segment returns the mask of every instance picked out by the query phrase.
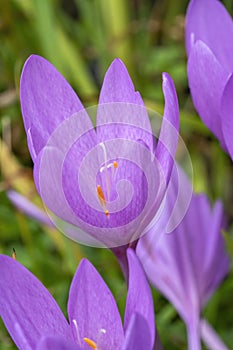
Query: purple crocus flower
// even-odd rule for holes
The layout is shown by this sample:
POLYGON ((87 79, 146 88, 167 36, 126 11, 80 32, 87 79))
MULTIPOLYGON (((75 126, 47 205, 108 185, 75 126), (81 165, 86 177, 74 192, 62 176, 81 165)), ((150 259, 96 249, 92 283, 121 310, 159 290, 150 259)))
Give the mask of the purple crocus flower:
POLYGON ((39 193, 44 203, 57 217, 52 219, 61 229, 65 227, 65 233, 75 240, 95 245, 99 242, 105 246, 112 247, 125 246, 135 241, 145 232, 147 227, 157 213, 169 183, 178 139, 179 116, 177 98, 173 82, 168 74, 163 73, 163 89, 165 100, 165 110, 158 142, 153 136, 147 112, 139 93, 135 91, 133 84, 123 63, 118 59, 113 61, 105 76, 96 113, 96 130, 93 126, 89 116, 94 110, 86 111, 72 88, 50 63, 38 56, 31 56, 26 62, 22 73, 20 90, 22 111, 30 151, 34 164, 34 178, 39 193), (59 218, 70 224, 70 229, 60 223, 59 218))
POLYGON ((232 19, 222 4, 217 0, 191 0, 187 10, 186 23, 186 45, 188 57, 188 76, 189 84, 194 104, 203 121, 206 125, 215 135, 220 141, 222 145, 229 153, 233 160, 233 144, 232 140, 233 130, 233 101, 232 97, 233 91, 233 25, 232 19))
POLYGON ((143 270, 134 252, 130 248, 127 252, 129 267, 129 283, 123 328, 121 319, 114 298, 102 278, 88 260, 83 259, 80 264, 73 279, 69 292, 68 309, 69 322, 66 320, 59 307, 49 292, 34 275, 18 262, 8 256, 0 255, 0 315, 17 347, 21 350, 38 350, 55 349, 59 350, 72 349, 86 350, 90 349, 113 350, 121 349, 126 350, 147 349, 152 350, 155 338, 155 329, 153 303, 151 292, 143 270))
MULTIPOLYGON (((206 196, 201 194, 197 195, 193 194, 189 208, 183 220, 175 230, 170 234, 163 234, 157 244, 154 244, 155 237, 152 232, 141 238, 137 247, 137 253, 149 278, 154 286, 164 294, 175 307, 186 324, 188 334, 189 350, 195 350, 201 349, 200 340, 200 312, 210 297, 229 270, 229 260, 224 245, 224 241, 220 231, 223 226, 223 210, 221 202, 216 202, 212 210, 206 196)), ((205 328, 204 339, 208 338, 205 328)), ((218 350, 226 348, 222 346, 218 350)))

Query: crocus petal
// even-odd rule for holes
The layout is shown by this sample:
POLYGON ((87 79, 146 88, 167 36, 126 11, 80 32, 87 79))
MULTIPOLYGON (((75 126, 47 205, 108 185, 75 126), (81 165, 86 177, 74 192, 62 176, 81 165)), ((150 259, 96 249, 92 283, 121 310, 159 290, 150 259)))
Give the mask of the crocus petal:
POLYGON ((70 290, 68 305, 68 313, 71 326, 73 330, 74 337, 79 338, 82 346, 85 344, 83 338, 88 338, 96 342, 99 347, 104 350, 111 349, 120 349, 123 341, 123 329, 121 320, 116 303, 112 294, 102 278, 88 260, 83 259, 79 265, 78 269, 73 279, 70 290))
POLYGON ((144 248, 140 249, 140 245, 149 247, 151 246, 155 246, 156 242, 159 241, 160 237, 166 233, 170 233, 180 224, 186 213, 188 209, 193 194, 192 185, 190 180, 180 166, 175 162, 173 167, 169 184, 159 212, 156 219, 151 222, 152 223, 148 226, 148 230, 144 236, 139 239, 137 246, 137 253, 140 255, 142 251, 146 256, 140 256, 141 261, 142 260, 146 259, 147 254, 148 254, 144 248))
POLYGON ((180 224, 186 213, 189 207, 192 198, 193 192, 192 184, 189 178, 177 162, 175 162, 172 171, 170 180, 164 201, 164 205, 162 213, 160 219, 158 220, 159 228, 163 233, 166 226, 166 233, 170 233, 180 224))
POLYGON ((153 141, 150 122, 142 99, 139 92, 136 92, 133 83, 123 62, 119 59, 115 59, 110 66, 105 75, 100 94, 99 101, 96 124, 97 124, 97 133, 99 142, 103 142, 107 139, 112 139, 118 137, 134 140, 141 139, 152 151, 153 145, 153 141), (125 106, 127 106, 128 111, 131 107, 132 111, 126 113, 125 106))
POLYGON ((21 211, 28 216, 33 218, 39 222, 46 225, 51 226, 52 226, 52 222, 50 220, 48 216, 45 212, 35 205, 24 196, 17 192, 13 190, 7 191, 7 195, 11 202, 21 211))
POLYGON ((197 41, 193 47, 188 62, 188 79, 194 105, 203 121, 206 125, 216 136, 219 139, 223 146, 225 145, 224 139, 222 134, 222 130, 220 116, 220 103, 222 94, 228 77, 228 73, 219 62, 212 52, 203 41, 197 41))
MULTIPOLYGON (((145 106, 139 92, 136 92, 133 83, 123 62, 117 57, 112 63, 106 72, 101 90, 99 100, 99 104, 106 103, 119 102, 123 102, 135 104, 145 106)), ((97 123, 103 124, 102 121, 97 123)), ((98 117, 101 118, 101 116, 98 117)))
MULTIPOLYGON (((66 160, 67 152, 78 144, 79 147, 78 152, 72 160, 73 161, 69 166, 74 169, 75 175, 74 184, 72 184, 72 178, 69 189, 75 191, 76 187, 78 192, 79 190, 77 176, 80 164, 91 147, 95 147, 96 134, 92 126, 91 128, 86 113, 83 109, 77 115, 75 114, 61 123, 58 128, 54 131, 45 147, 40 153, 37 158, 34 165, 34 178, 37 188, 44 203, 54 214, 70 223, 79 226, 79 221, 69 206, 65 197, 62 181, 64 161, 66 160), (53 201, 55 197, 57 200, 53 201)), ((64 181, 64 185, 66 185, 67 177, 64 181)), ((80 194, 80 200, 82 199, 80 194)))
POLYGON ((127 253, 129 268, 129 281, 128 292, 125 311, 124 324, 125 330, 127 330, 129 326, 131 318, 135 312, 136 312, 143 316, 147 322, 149 327, 150 335, 150 345, 152 349, 154 343, 155 337, 155 327, 154 312, 153 301, 151 291, 143 269, 136 255, 132 249, 128 249, 127 253))
POLYGON ((159 139, 155 154, 162 167, 164 171, 164 178, 167 184, 168 183, 174 162, 174 159, 179 136, 178 132, 179 128, 179 111, 178 100, 174 84, 172 79, 167 73, 163 73, 163 90, 165 102, 164 114, 160 132, 159 139))
POLYGON ((59 337, 54 337, 48 336, 50 337, 46 337, 42 338, 38 345, 37 344, 36 350, 50 350, 54 349, 59 350, 83 350, 78 345, 63 338, 59 337))
POLYGON ((34 275, 18 262, 7 256, 1 255, 0 258, 0 315, 11 336, 18 348, 24 350, 35 349, 37 343, 42 336, 53 335, 61 336, 69 340, 71 337, 70 328, 65 318, 57 304, 49 292, 34 275))
POLYGON ((33 134, 29 139, 31 145, 30 149, 34 149, 34 155, 32 151, 31 154, 33 161, 41 149, 46 143, 49 137, 56 128, 62 121, 83 108, 83 107, 79 99, 69 84, 55 68, 46 60, 40 56, 32 55, 26 62, 23 69, 20 86, 20 97, 22 110, 26 132, 33 134))
POLYGON ((208 349, 217 350, 229 350, 229 349, 223 342, 215 331, 208 322, 207 320, 203 319, 201 319, 200 324, 200 331, 203 342, 206 346, 208 349))
POLYGON ((152 350, 150 332, 147 321, 145 319, 141 314, 137 313, 133 314, 130 320, 128 327, 126 331, 125 338, 122 350, 152 350))
MULTIPOLYGON (((181 289, 181 283, 180 276, 181 275, 177 274, 176 266, 172 266, 172 263, 167 259, 167 255, 165 255, 158 250, 158 248, 155 252, 155 248, 158 243, 156 238, 155 244, 152 245, 153 241, 150 239, 150 245, 147 245, 147 241, 143 240, 143 244, 137 247, 137 253, 139 257, 143 264, 143 267, 147 275, 152 283, 176 308, 179 314, 185 319, 186 313, 189 309, 186 304, 187 298, 183 299, 183 295, 181 289), (174 275, 176 277, 174 280, 174 275), (183 311, 186 310, 186 312, 183 311)), ((148 233, 149 236, 152 233, 148 233)))
POLYGON ((221 2, 216 0, 192 0, 189 4, 186 17, 186 44, 188 55, 191 53, 194 43, 199 40, 203 41, 210 49, 214 54, 219 62, 226 68, 228 72, 232 72, 233 68, 233 41, 228 38, 233 38, 233 23, 231 17, 221 2))
MULTIPOLYGON (((143 267, 152 284, 174 305, 181 316, 186 320, 186 314, 189 312, 190 308, 189 298, 183 298, 186 291, 183 291, 183 284, 188 285, 187 281, 183 279, 182 270, 182 261, 179 257, 180 248, 176 253, 175 249, 171 249, 169 244, 173 238, 174 234, 163 234, 158 243, 156 236, 151 230, 140 243, 137 248, 137 253, 143 265, 143 267), (181 274, 179 270, 181 264, 181 274), (160 245, 162 241, 164 244, 160 245)), ((193 288, 191 284, 188 288, 193 288)))
POLYGON ((223 92, 222 97, 220 110, 222 127, 224 138, 228 151, 233 161, 233 73, 228 80, 223 92))
MULTIPOLYGON (((230 263, 229 258, 227 254, 224 240, 220 231, 225 228, 225 222, 224 217, 223 206, 221 202, 217 201, 211 211, 209 207, 208 220, 210 224, 206 227, 205 232, 203 229, 203 234, 206 235, 205 239, 209 242, 202 254, 203 254, 203 277, 200 276, 200 278, 205 278, 205 284, 201 284, 203 288, 201 292, 202 296, 202 305, 203 307, 220 283, 229 271, 230 267, 230 263), (208 232, 211 232, 211 240, 208 240, 208 232)), ((204 195, 201 197, 202 203, 200 202, 201 207, 203 208, 204 201, 206 202, 206 206, 209 206, 209 202, 207 200, 204 195)), ((197 260, 199 259, 197 255, 197 260)))

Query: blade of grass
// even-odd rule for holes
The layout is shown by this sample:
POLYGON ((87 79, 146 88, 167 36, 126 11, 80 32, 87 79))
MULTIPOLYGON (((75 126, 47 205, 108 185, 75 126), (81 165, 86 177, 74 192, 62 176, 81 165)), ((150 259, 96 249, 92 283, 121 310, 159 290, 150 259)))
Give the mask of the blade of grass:
POLYGON ((98 0, 99 9, 103 19, 105 27, 105 32, 107 37, 107 41, 110 46, 110 51, 112 55, 112 58, 118 57, 122 59, 125 63, 130 73, 133 74, 132 69, 132 53, 130 41, 129 31, 130 27, 129 4, 127 1, 121 0, 111 0, 107 1, 103 0, 98 0))

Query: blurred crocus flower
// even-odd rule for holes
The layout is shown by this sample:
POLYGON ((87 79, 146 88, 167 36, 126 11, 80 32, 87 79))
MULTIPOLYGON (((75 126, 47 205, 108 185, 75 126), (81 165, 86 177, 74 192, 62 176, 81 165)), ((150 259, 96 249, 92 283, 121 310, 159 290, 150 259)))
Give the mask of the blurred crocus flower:
POLYGON ((13 190, 9 190, 8 192, 7 190, 7 196, 17 209, 26 215, 34 219, 40 223, 50 227, 55 227, 53 223, 49 218, 49 217, 46 212, 33 203, 28 199, 24 196, 18 192, 13 190))
POLYGON ((66 320, 59 307, 49 292, 34 275, 18 262, 8 256, 0 255, 0 316, 19 350, 47 350, 51 349, 62 350, 69 349, 86 350, 90 349, 113 350, 119 349, 126 350, 152 350, 155 338, 155 327, 152 295, 143 270, 134 252, 130 248, 127 252, 129 267, 129 285, 123 326, 114 297, 99 274, 88 260, 83 259, 80 264, 73 279, 70 289, 68 303, 68 313, 69 321, 66 320))
POLYGON ((76 94, 66 81, 48 61, 38 56, 31 56, 25 64, 21 79, 20 94, 23 117, 28 140, 28 145, 34 164, 34 178, 39 193, 46 206, 56 215, 51 217, 57 226, 73 239, 91 245, 102 245, 110 247, 126 246, 139 238, 156 215, 161 204, 169 182, 178 140, 179 115, 177 97, 173 82, 168 74, 163 73, 163 89, 165 100, 165 109, 158 142, 152 134, 149 118, 140 94, 136 92, 124 64, 118 59, 113 61, 105 76, 96 111, 96 130, 93 126, 89 114, 93 114, 93 110, 85 110, 76 94), (70 229, 59 220, 70 224, 70 229))
POLYGON ((223 148, 227 150, 233 160, 233 144, 232 140, 233 130, 233 74, 233 20, 219 0, 191 0, 187 10, 186 23, 186 46, 188 57, 188 79, 193 101, 196 108, 206 126, 212 131, 222 144, 223 148))
MULTIPOLYGON (((196 195, 194 194, 192 198, 187 212, 179 226, 172 233, 162 235, 159 241, 156 243, 153 231, 141 238, 137 247, 137 253, 149 278, 154 286, 172 303, 186 324, 188 335, 189 350, 196 350, 201 349, 200 338, 200 334, 203 333, 203 340, 207 340, 210 345, 214 332, 209 332, 205 323, 200 321, 200 313, 203 307, 216 289, 227 273, 229 269, 229 260, 224 245, 224 240, 221 233, 223 226, 223 210, 221 202, 216 202, 212 209, 205 195, 196 195)), ((225 350, 227 348, 223 345, 216 347, 209 347, 213 349, 225 350)), ((221 344, 220 339, 218 344, 221 344)))

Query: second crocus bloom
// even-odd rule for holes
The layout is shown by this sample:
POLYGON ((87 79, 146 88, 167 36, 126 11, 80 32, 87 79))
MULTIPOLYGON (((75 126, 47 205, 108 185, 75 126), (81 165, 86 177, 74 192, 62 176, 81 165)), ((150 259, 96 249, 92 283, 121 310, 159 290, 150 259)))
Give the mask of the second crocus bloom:
POLYGON ((140 240, 137 249, 137 253, 141 260, 144 268, 153 285, 172 303, 186 324, 188 334, 189 350, 197 350, 201 349, 200 333, 200 314, 201 310, 227 273, 229 269, 229 260, 224 246, 224 242, 221 232, 223 225, 223 210, 220 202, 216 202, 212 210, 206 195, 193 195, 188 211, 179 226, 170 234, 163 234, 158 243, 152 231, 140 240))
POLYGON ((219 0, 191 0, 187 11, 186 22, 186 46, 188 57, 188 79, 193 101, 198 113, 206 125, 215 135, 219 140, 224 149, 227 150, 233 160, 233 144, 232 140, 233 130, 233 31, 233 20, 219 0))

